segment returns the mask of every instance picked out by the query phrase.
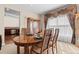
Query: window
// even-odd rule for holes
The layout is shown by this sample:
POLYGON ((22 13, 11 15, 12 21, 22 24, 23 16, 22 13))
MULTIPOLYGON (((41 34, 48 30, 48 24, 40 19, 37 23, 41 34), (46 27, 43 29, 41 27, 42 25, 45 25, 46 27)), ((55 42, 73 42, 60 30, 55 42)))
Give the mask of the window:
POLYGON ((67 15, 66 14, 64 15, 60 15, 57 17, 56 18, 52 17, 48 19, 47 28, 47 29, 50 28, 59 28, 59 40, 67 42, 71 42, 73 32, 68 19, 67 15))
POLYGON ((19 23, 20 15, 20 11, 14 10, 9 8, 5 8, 4 13, 5 11, 4 18, 4 27, 19 27, 19 23))
POLYGON ((9 8, 5 8, 5 16, 7 16, 15 18, 19 18, 20 12, 9 8))

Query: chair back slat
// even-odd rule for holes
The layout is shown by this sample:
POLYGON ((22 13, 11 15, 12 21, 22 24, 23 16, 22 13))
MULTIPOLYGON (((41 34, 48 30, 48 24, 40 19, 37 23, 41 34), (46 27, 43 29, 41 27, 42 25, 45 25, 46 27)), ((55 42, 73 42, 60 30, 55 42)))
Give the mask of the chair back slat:
POLYGON ((43 52, 43 50, 48 48, 48 46, 51 36, 52 30, 51 29, 47 29, 45 33, 43 41, 42 50, 43 52))
POLYGON ((51 36, 51 40, 53 40, 54 36, 54 28, 51 28, 52 31, 51 36))
POLYGON ((54 33, 53 43, 56 43, 58 38, 59 33, 59 29, 55 29, 55 35, 54 33))

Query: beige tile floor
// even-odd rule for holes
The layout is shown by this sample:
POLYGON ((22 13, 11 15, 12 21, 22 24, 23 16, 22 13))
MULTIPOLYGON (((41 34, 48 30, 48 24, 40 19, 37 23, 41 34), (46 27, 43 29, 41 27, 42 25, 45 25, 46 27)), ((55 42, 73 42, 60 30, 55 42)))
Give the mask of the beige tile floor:
MULTIPOLYGON (((78 54, 79 52, 79 48, 72 44, 63 42, 58 41, 58 50, 57 54, 78 54)), ((17 50, 16 45, 12 43, 13 44, 10 44, 3 46, 1 52, 0 50, 0 54, 17 54, 17 50)), ((52 51, 50 47, 49 52, 49 54, 52 54, 52 51)), ((24 52, 23 47, 21 49, 21 54, 24 52)), ((44 53, 46 53, 45 51, 44 53)))

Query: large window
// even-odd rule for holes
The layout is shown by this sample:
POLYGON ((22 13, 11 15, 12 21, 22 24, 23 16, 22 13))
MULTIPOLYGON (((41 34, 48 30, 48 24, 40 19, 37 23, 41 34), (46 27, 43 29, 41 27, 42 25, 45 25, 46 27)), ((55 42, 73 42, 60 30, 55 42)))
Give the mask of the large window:
POLYGON ((4 13, 4 27, 19 27, 19 23, 20 15, 20 11, 14 10, 15 9, 5 8, 4 13))
POLYGON ((61 15, 57 17, 56 18, 52 17, 48 19, 47 28, 47 29, 50 28, 59 28, 59 40, 67 42, 71 42, 72 38, 72 36, 73 32, 69 22, 69 20, 66 14, 65 15, 61 15))

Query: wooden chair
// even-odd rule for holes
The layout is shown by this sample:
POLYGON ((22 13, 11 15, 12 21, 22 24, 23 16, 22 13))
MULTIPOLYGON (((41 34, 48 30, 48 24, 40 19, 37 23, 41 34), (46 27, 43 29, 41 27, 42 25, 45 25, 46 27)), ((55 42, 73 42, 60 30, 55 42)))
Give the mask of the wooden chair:
POLYGON ((52 31, 53 30, 50 29, 46 30, 42 44, 41 44, 38 46, 32 46, 31 53, 33 52, 39 54, 40 54, 47 50, 47 55, 48 53, 48 49, 49 43, 51 36, 52 31))
POLYGON ((42 35, 40 36, 44 36, 44 30, 38 34, 42 35))
POLYGON ((54 47, 56 50, 56 54, 57 52, 57 41, 59 33, 59 29, 55 29, 55 34, 52 33, 51 37, 52 36, 49 44, 50 46, 51 48, 52 46, 52 53, 54 53, 54 47))

